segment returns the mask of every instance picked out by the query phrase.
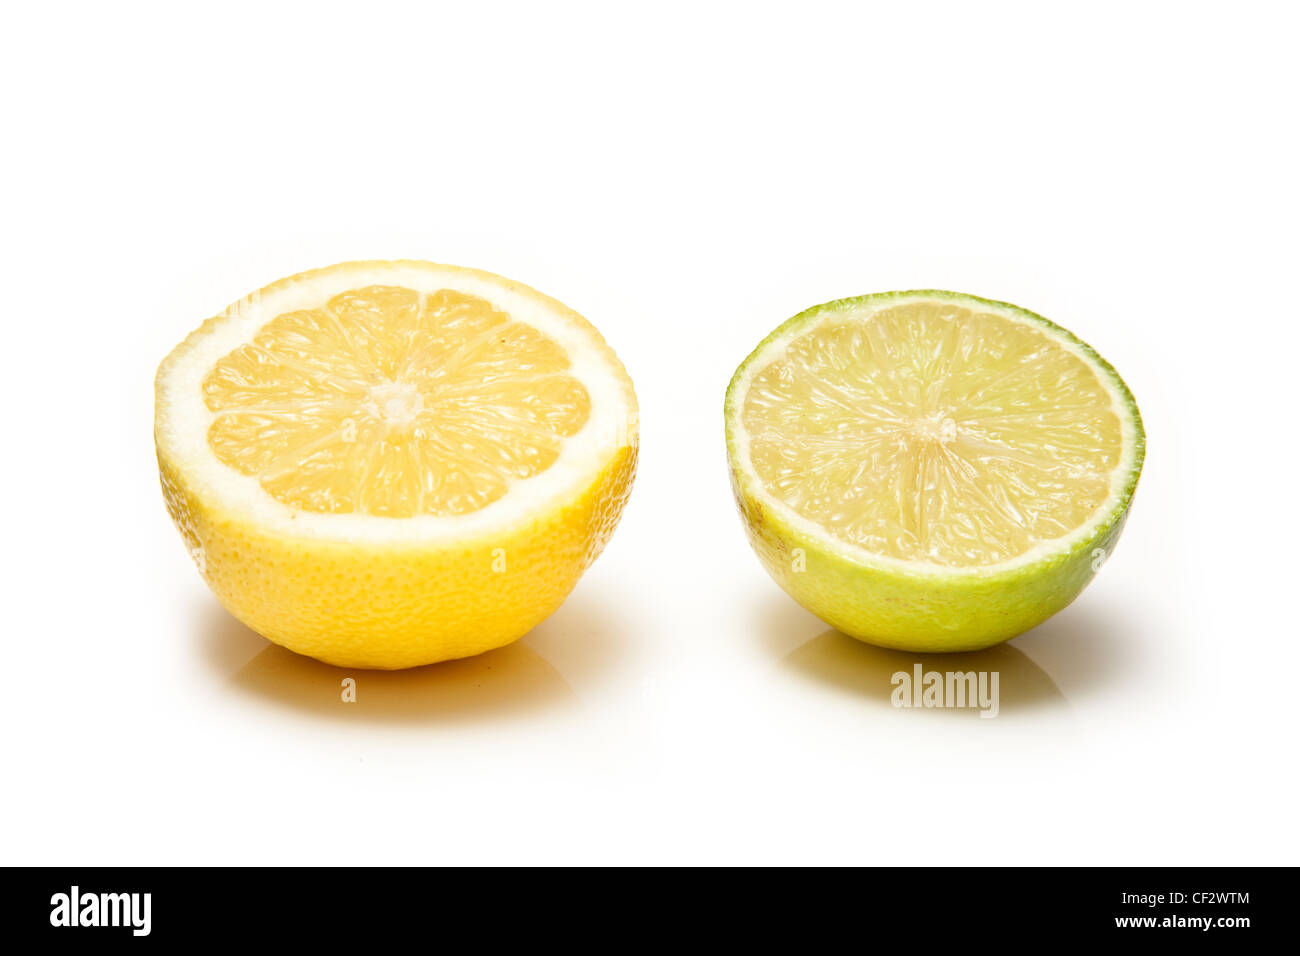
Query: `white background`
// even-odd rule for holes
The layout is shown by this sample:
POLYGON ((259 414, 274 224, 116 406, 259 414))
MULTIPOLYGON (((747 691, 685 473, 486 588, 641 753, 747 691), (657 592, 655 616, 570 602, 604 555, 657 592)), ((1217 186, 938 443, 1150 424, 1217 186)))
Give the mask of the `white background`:
POLYGON ((1065 14, 1040 4, 644 4, 309 4, 30 6, 9 11, 1 39, 5 450, 2 862, 52 864, 378 862, 1296 863, 1295 388, 1299 211, 1295 18, 1283 5, 1090 4, 1065 14), (478 659, 398 674, 358 673, 358 704, 338 703, 341 672, 274 648, 224 614, 205 588, 163 510, 152 455, 152 374, 159 359, 203 318, 278 277, 343 259, 405 256, 486 268, 540 288, 591 318, 627 364, 642 403, 642 467, 619 532, 563 608, 518 645, 478 659), (722 392, 734 368, 765 333, 805 306, 849 295, 922 286, 955 289, 1023 304, 1074 330, 1118 367, 1139 400, 1149 437, 1148 458, 1122 545, 1091 587, 1058 618, 975 660, 1002 673, 1002 715, 892 710, 887 699, 896 658, 832 633, 783 595, 750 553, 729 495, 721 423, 722 392))

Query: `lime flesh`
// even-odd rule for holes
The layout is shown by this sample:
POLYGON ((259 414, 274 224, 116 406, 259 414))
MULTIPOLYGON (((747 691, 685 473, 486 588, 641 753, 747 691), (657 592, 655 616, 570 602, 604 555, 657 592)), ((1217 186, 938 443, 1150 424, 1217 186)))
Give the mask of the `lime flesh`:
POLYGON ((733 486, 751 543, 768 571, 799 603, 844 633, 878 645, 922 651, 972 650, 996 644, 1039 624, 1075 599, 1112 550, 1124 523, 1142 463, 1145 439, 1136 403, 1117 373, 1086 344, 1044 318, 1007 304, 949 292, 923 291, 873 295, 833 302, 805 311, 778 328, 740 365, 728 389, 724 415, 733 486))

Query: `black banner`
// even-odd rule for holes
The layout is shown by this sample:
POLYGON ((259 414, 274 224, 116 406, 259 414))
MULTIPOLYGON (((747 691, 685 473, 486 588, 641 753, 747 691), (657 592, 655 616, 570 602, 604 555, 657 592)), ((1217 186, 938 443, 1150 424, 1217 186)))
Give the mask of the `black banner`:
POLYGON ((818 937, 834 932, 918 932, 927 940, 1039 940, 1053 937, 1188 941, 1199 938, 1233 946, 1260 929, 1283 935, 1290 924, 1282 915, 1295 881, 1291 869, 884 869, 731 876, 723 893, 714 874, 699 881, 678 874, 658 885, 656 874, 628 875, 623 893, 617 873, 588 886, 581 870, 545 877, 476 871, 405 869, 9 869, 4 922, 11 938, 38 934, 44 941, 119 942, 145 946, 155 940, 220 943, 289 935, 298 943, 411 938, 444 923, 489 929, 492 935, 516 925, 589 936, 612 919, 629 922, 627 932, 678 932, 696 924, 718 933, 785 929, 818 937))

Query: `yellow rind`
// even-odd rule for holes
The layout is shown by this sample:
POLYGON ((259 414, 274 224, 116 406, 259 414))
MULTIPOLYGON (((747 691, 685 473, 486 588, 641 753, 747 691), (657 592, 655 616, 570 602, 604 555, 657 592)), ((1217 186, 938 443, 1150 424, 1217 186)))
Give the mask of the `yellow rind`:
POLYGON ((507 534, 432 549, 408 544, 372 545, 362 550, 349 543, 272 535, 197 496, 160 451, 159 464, 168 511, 191 549, 201 548, 201 570, 209 587, 228 611, 259 634, 294 651, 339 666, 388 669, 409 667, 478 654, 516 641, 556 610, 607 542, 629 495, 636 466, 636 450, 627 446, 571 503, 507 534))

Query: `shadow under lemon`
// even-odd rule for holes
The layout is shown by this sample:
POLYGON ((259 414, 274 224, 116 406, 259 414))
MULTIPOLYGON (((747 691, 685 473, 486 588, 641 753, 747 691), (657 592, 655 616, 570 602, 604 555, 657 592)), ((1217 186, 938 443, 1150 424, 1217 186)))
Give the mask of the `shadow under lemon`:
MULTIPOLYGON (((528 638, 478 656, 403 670, 388 671, 338 667, 293 653, 262 638, 214 602, 203 611, 202 629, 205 655, 215 671, 227 677, 236 689, 273 704, 337 720, 421 724, 502 719, 550 708, 580 705, 579 699, 555 667, 526 643, 528 638), (346 678, 352 680, 355 702, 347 702, 346 678)), ((580 606, 573 610, 573 620, 586 621, 580 606)), ((550 619, 560 618, 569 602, 550 619)))

